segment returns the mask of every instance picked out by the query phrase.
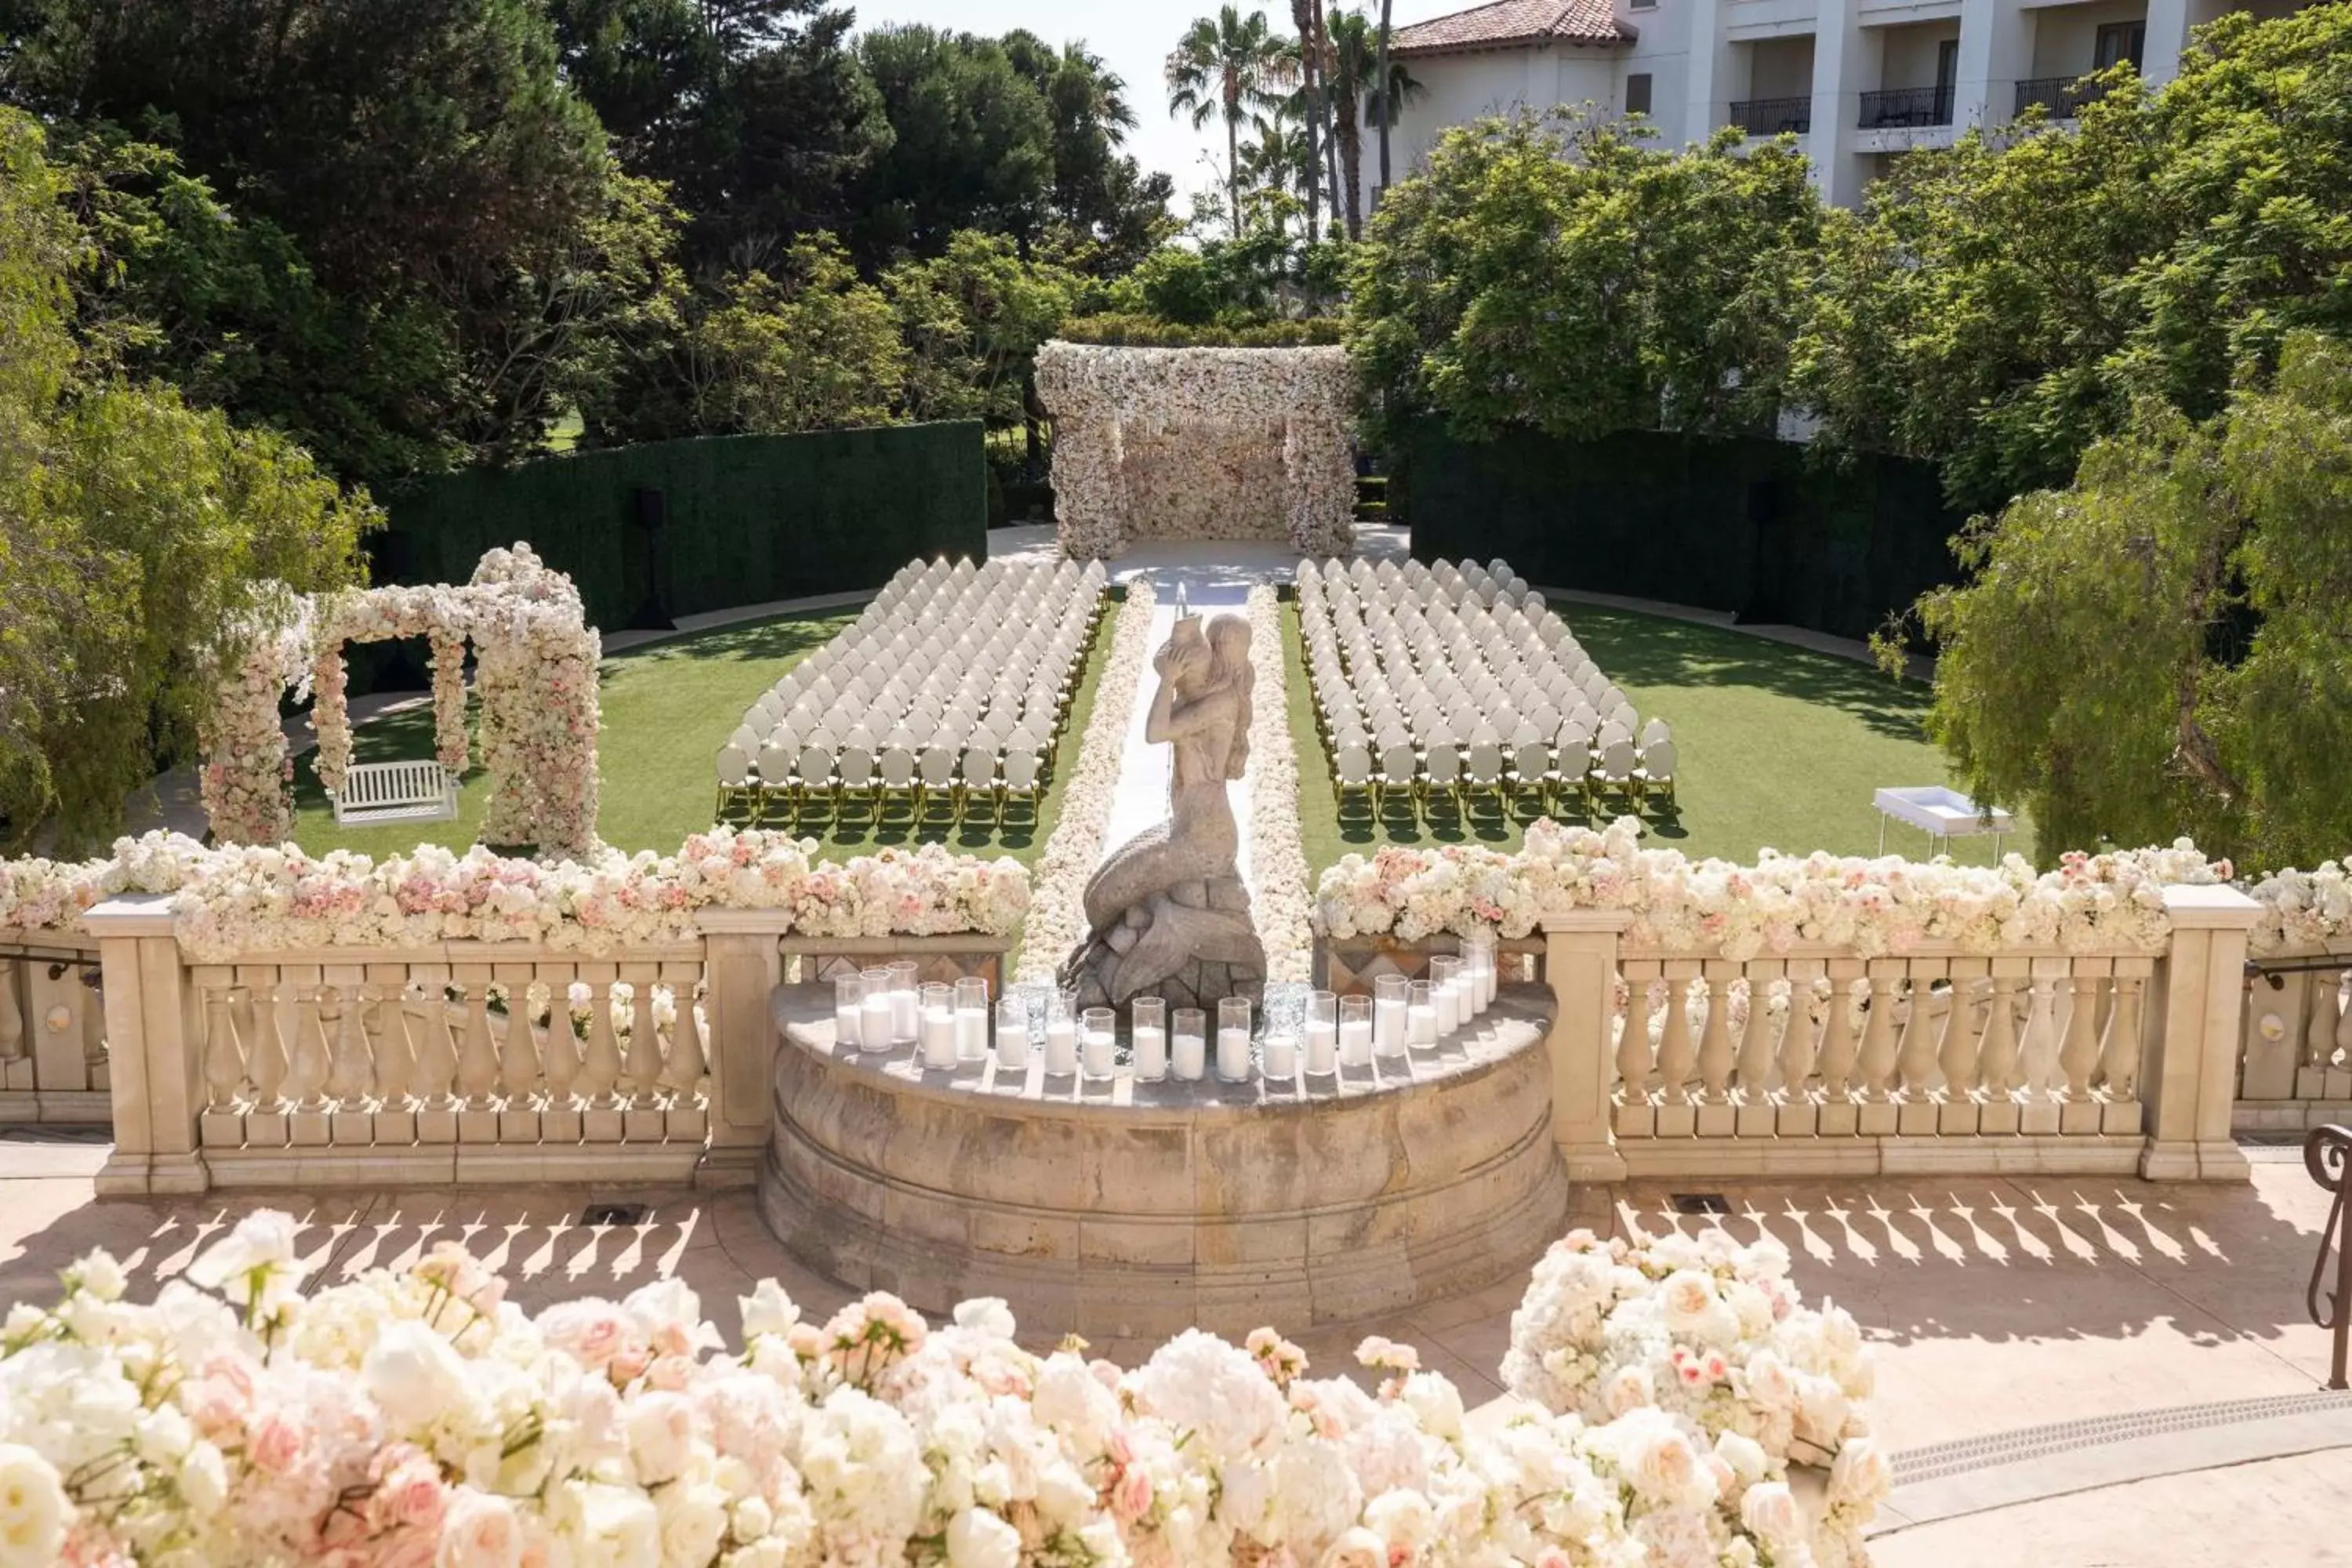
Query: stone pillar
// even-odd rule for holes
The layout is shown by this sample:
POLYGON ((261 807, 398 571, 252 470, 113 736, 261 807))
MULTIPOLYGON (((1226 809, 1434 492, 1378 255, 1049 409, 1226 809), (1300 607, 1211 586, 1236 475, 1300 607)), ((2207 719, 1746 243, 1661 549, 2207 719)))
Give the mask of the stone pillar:
POLYGON ((1842 207, 1858 208, 1863 195, 1863 155, 1856 152, 1861 93, 1877 87, 1880 78, 1880 41, 1859 24, 1858 0, 1820 0, 1816 21, 1813 90, 1808 145, 1818 189, 1824 201, 1842 207))
POLYGON ((100 942, 115 1148, 94 1182, 101 1195, 202 1193, 209 1187, 209 1173, 197 1149, 197 1120, 206 1100, 198 1057, 202 1038, 175 935, 168 894, 129 894, 100 903, 83 917, 100 942))
POLYGON ((2165 906, 2173 929, 2167 952, 2158 964, 2155 1021, 2143 1058, 2142 1089, 2148 1138, 2140 1163, 2141 1174, 2151 1180, 2244 1180, 2248 1164, 2233 1141, 2231 1123, 2238 1059, 2243 1027, 2247 934, 2260 911, 2256 902, 2227 885, 2165 888, 2165 906))
POLYGON ((1954 126, 1980 125, 1990 130, 2006 125, 2014 119, 2017 82, 2032 77, 2037 12, 2026 9, 2012 0, 1963 0, 1954 111, 1954 126))
POLYGON ((2145 81, 2158 87, 2179 75, 2180 62, 2192 26, 2218 13, 2187 0, 2147 0, 2143 58, 2137 63, 2139 73, 2145 81))
POLYGON ((1552 1066, 1552 1122, 1562 1160, 1571 1181, 1622 1182, 1627 1168, 1613 1143, 1612 1086, 1614 1071, 1613 1026, 1618 942, 1633 917, 1624 911, 1592 910, 1562 915, 1545 921, 1547 977, 1556 1003, 1549 1049, 1552 1066))
POLYGON ((772 998, 783 975, 779 940, 787 917, 778 911, 706 910, 698 917, 705 934, 705 1011, 710 1081, 709 1150, 697 1184, 719 1187, 752 1185, 770 1132, 772 1068, 777 1032, 771 1010, 772 998))

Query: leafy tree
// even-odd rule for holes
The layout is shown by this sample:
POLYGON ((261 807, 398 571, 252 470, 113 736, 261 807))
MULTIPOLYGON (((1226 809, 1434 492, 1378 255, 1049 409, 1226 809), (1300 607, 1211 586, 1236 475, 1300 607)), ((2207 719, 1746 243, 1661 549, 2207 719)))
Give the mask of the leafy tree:
POLYGON ((1780 405, 1801 264, 1817 238, 1822 211, 1794 144, 1783 141, 1744 153, 1736 131, 1678 155, 1647 149, 1605 121, 1524 115, 1450 132, 1433 153, 1428 172, 1392 187, 1353 261, 1349 340, 1383 421, 1433 413, 1475 438, 1517 424, 1578 439, 1628 427, 1735 432, 1768 426, 1780 405))
POLYGON ((1144 173, 1133 156, 1121 151, 1126 134, 1138 123, 1122 79, 1080 43, 1070 42, 1056 52, 1034 34, 1017 30, 1004 36, 1003 46, 1009 59, 1040 91, 1050 117, 1054 174, 1049 205, 1057 233, 1051 245, 1076 265, 1100 278, 1123 274, 1172 234, 1174 226, 1167 209, 1175 184, 1165 172, 1144 173))
POLYGON ((859 40, 858 56, 879 93, 895 138, 889 150, 871 166, 860 188, 859 249, 873 263, 901 250, 926 256, 941 255, 956 230, 978 227, 1032 240, 1045 218, 1055 174, 1053 119, 1043 93, 995 39, 908 25, 870 33, 859 40))
POLYGON ((155 200, 167 224, 184 216, 202 229, 179 174, 201 182, 241 221, 267 224, 248 240, 195 234, 175 244, 174 263, 221 262, 228 275, 184 274, 173 282, 186 303, 220 303, 223 313, 167 319, 152 363, 216 396, 270 384, 243 413, 280 419, 350 472, 504 457, 536 446, 554 410, 501 384, 520 275, 543 273, 603 203, 607 167, 597 118, 561 79, 550 23, 535 0, 382 0, 360 6, 317 0, 14 0, 5 16, 5 94, 43 119, 118 140, 110 126, 158 142, 174 154, 172 168, 115 165, 131 200, 155 200), (296 372, 294 388, 203 361, 229 336, 278 340, 229 356, 296 372), (331 411, 316 428, 300 411, 316 405, 331 411), (272 299, 298 308, 285 319, 267 311, 272 299))
POLYGON ((909 355, 902 408, 910 419, 980 418, 999 428, 1024 421, 1024 391, 1036 352, 1066 317, 1082 287, 1077 276, 1056 266, 1024 262, 1009 238, 969 231, 953 236, 943 258, 904 262, 885 274, 880 283, 897 312, 909 355))
POLYGON ((171 389, 129 381, 78 345, 71 331, 72 272, 89 264, 97 249, 66 203, 70 181, 46 155, 42 130, 26 114, 0 109, 0 838, 14 846, 53 821, 61 848, 76 850, 118 828, 126 795, 187 748, 215 697, 205 655, 225 627, 264 615, 274 602, 265 584, 315 590, 359 580, 358 536, 375 518, 364 497, 348 498, 281 436, 232 427, 219 412, 191 409, 171 389))
POLYGON ((1923 600, 1924 623, 1941 643, 1931 724, 1979 800, 2026 805, 2045 846, 2158 842, 2188 831, 2204 847, 2256 866, 2316 863, 2352 840, 2352 788, 2339 762, 2352 745, 2352 345, 2308 333, 2287 340, 2275 390, 2242 392, 2217 419, 2200 426, 2149 400, 2126 432, 2092 446, 2071 489, 2024 494, 1960 542, 1971 581, 1923 600))
POLYGON ((1225 5, 1215 17, 1201 17, 1192 22, 1164 67, 1171 115, 1188 115, 1195 130, 1204 129, 1212 119, 1222 119, 1227 133, 1227 212, 1234 237, 1244 234, 1240 134, 1249 116, 1276 108, 1292 68, 1294 54, 1282 37, 1273 32, 1263 11, 1254 11, 1244 20, 1234 5, 1225 5))
POLYGON ((2352 331, 2352 7, 2322 5, 2269 22, 2236 12, 2200 30, 2178 78, 2150 94, 2124 68, 2111 75, 2072 133, 2032 131, 2002 143, 1971 134, 1949 151, 1906 156, 1858 217, 1832 217, 1811 290, 1818 302, 1798 342, 1795 393, 1821 414, 1830 440, 1940 459, 1957 500, 1989 508, 2022 490, 2064 483, 2090 442, 2126 426, 2137 400, 2151 396, 2200 420, 2221 409, 2233 384, 2260 384, 2289 331, 2352 331))
MULTIPOLYGON (((1379 30, 1360 13, 1332 8, 1326 21, 1329 52, 1328 72, 1330 94, 1339 109, 1335 131, 1347 231, 1351 239, 1361 237, 1361 128, 1380 125, 1385 142, 1384 105, 1393 103, 1397 110, 1424 96, 1425 90, 1400 60, 1384 64, 1379 30), (1388 85, 1385 91, 1380 87, 1384 76, 1388 85)), ((1384 148, 1381 181, 1387 180, 1384 148)))

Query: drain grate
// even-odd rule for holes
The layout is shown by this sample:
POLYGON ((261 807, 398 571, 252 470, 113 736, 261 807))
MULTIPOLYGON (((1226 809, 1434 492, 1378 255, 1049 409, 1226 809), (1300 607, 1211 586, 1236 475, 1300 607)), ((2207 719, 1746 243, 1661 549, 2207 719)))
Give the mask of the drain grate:
POLYGON ((1675 1213, 1682 1215, 1728 1215, 1732 1212, 1723 1194, 1712 1193, 1671 1194, 1671 1202, 1675 1213))
POLYGON ((583 1210, 581 1222, 585 1226, 633 1226, 644 1224, 649 1208, 646 1204, 591 1204, 583 1210))
POLYGON ((0 1142, 26 1144, 104 1146, 113 1143, 111 1126, 101 1124, 27 1123, 0 1128, 0 1142))
POLYGON ((2063 1452, 2161 1435, 2352 1407, 2352 1393, 2322 1392, 2173 1407, 2077 1420, 1927 1446, 1891 1456, 1895 1484, 1909 1485, 1982 1468, 2042 1458, 2063 1452))

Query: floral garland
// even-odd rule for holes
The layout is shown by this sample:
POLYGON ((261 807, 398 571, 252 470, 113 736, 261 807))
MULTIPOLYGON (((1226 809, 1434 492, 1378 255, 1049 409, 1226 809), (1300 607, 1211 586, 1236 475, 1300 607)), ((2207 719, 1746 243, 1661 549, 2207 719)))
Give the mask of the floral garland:
POLYGON ((1300 813, 1299 773, 1286 704, 1286 674, 1278 596, 1271 585, 1252 586, 1246 597, 1246 614, 1251 626, 1254 682, 1247 786, 1250 797, 1249 855, 1254 890, 1253 912, 1267 962, 1267 978, 1273 982, 1305 983, 1311 979, 1313 958, 1312 905, 1300 813))
POLYGON ((348 670, 340 643, 320 650, 313 662, 311 676, 314 697, 313 717, 317 748, 315 769, 320 786, 331 795, 342 791, 354 749, 347 703, 348 670))
POLYGON ((449 941, 514 941, 594 953, 697 937, 696 911, 708 908, 769 910, 787 915, 791 931, 821 937, 932 936, 972 932, 1008 936, 1018 929, 1030 900, 1027 870, 1007 857, 988 862, 930 844, 913 850, 891 848, 836 864, 815 861, 816 843, 779 833, 719 827, 689 837, 675 855, 604 853, 586 861, 552 864, 499 856, 478 846, 462 854, 432 845, 381 861, 347 850, 313 858, 290 846, 207 847, 184 836, 157 833, 117 842, 112 857, 89 862, 0 861, 0 929, 80 931, 85 910, 118 892, 169 893, 177 937, 191 957, 205 962, 236 953, 332 946, 415 948, 449 941))
POLYGON ((1349 430, 1356 380, 1345 349, 1138 349, 1054 342, 1040 350, 1035 371, 1038 394, 1057 419, 1053 473, 1061 549, 1072 559, 1110 558, 1123 552, 1135 523, 1161 537, 1227 537, 1265 532, 1259 521, 1272 507, 1291 546, 1316 558, 1352 551, 1355 484, 1349 430))
MULTIPOLYGON (((210 1245, 152 1306, 128 1303, 123 1267, 100 1251, 68 1268, 57 1308, 16 1307, 0 1351, 0 1540, 21 1563, 334 1563, 352 1568, 516 1568, 524 1563, 737 1568, 944 1563, 952 1568, 1244 1563, 1278 1568, 1433 1568, 1503 1563, 1706 1568, 1866 1563, 1858 1531, 1887 1489, 1887 1461, 1866 1438, 1848 1438, 1829 1478, 1827 1517, 1817 1528, 1785 1483, 1760 1329, 1740 1319, 1735 1400, 1701 1401, 1673 1383, 1655 1403, 1628 1399, 1633 1377, 1614 1374, 1605 1418, 1522 1405, 1473 1429, 1458 1390, 1404 1346, 1367 1339, 1357 1359, 1383 1378, 1374 1393, 1344 1377, 1310 1378, 1305 1354, 1267 1329, 1240 1345, 1188 1330, 1129 1371, 1068 1345, 1043 1357, 1021 1348, 1003 1300, 969 1300, 935 1326, 887 1294, 866 1295, 821 1323, 807 1320, 772 1279, 740 1299, 744 1349, 729 1354, 692 1289, 675 1279, 528 1314, 506 1300, 506 1282, 453 1241, 415 1262, 305 1293, 293 1219, 262 1210, 210 1245)), ((1754 1264, 1681 1268, 1664 1277, 1605 1251, 1607 1323, 1643 1317, 1696 1344, 1723 1315, 1763 1301, 1791 1377, 1804 1354, 1841 1357, 1848 1319, 1808 1335, 1787 1283, 1754 1264)), ((1570 1238, 1569 1260, 1595 1258, 1593 1245, 1570 1238)))
POLYGON ((464 675, 465 638, 441 630, 432 634, 428 658, 436 726, 436 759, 452 775, 461 776, 470 766, 470 751, 467 720, 467 690, 464 675))
POLYGON ((2250 949, 2257 952, 2326 947, 2352 938, 2352 876, 2340 862, 2329 859, 2312 871, 2284 870, 2263 879, 2246 890, 2264 908, 2250 936, 2250 949))
POLYGON ((288 603, 275 607, 276 624, 242 626, 215 654, 215 703, 201 721, 199 739, 205 755, 199 770, 199 795, 216 836, 231 842, 279 842, 292 835, 294 764, 278 714, 279 699, 289 686, 307 686, 311 669, 310 601, 288 595, 288 603))
POLYGON ((1128 584, 1093 709, 1074 764, 1064 784, 1061 816, 1039 861, 1036 889, 1024 933, 1017 975, 1022 982, 1049 982, 1066 955, 1087 935, 1083 900, 1085 885, 1101 861, 1127 735, 1150 657, 1156 598, 1150 583, 1139 579, 1128 584))
POLYGON ((1496 929, 1507 937, 1526 936, 1550 915, 1579 910, 1624 910, 1634 917, 1627 939, 1635 945, 1716 951, 1733 960, 1806 943, 1847 947, 1871 956, 1925 942, 1949 942, 1975 952, 2018 946, 2157 950, 2169 934, 2163 886, 2228 881, 2229 862, 2210 862, 2185 838, 2168 848, 2063 856, 2059 868, 2042 875, 2013 853, 1993 868, 1815 853, 1800 858, 1768 852, 1752 868, 1639 847, 1640 824, 1622 817, 1602 831, 1538 822, 1517 854, 1463 845, 1427 849, 1387 846, 1370 856, 1349 855, 1324 872, 1318 889, 1317 930, 1332 939, 1386 933, 1410 942, 1436 932, 1496 929))

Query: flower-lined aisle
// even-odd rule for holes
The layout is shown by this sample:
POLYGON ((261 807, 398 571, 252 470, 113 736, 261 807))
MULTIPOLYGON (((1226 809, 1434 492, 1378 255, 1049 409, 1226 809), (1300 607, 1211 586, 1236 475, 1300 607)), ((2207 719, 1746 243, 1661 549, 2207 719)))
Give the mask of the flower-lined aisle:
POLYGON ((1043 1357, 1020 1348, 1002 1301, 972 1300, 935 1327, 887 1295, 868 1295, 822 1324, 806 1321, 772 1279, 740 1300, 744 1347, 728 1352, 683 1282, 652 1284, 618 1303, 579 1299, 529 1317, 461 1244, 303 1296, 293 1220, 262 1212, 215 1243, 149 1307, 125 1302, 123 1269, 101 1252, 70 1268, 58 1308, 15 1307, 0 1341, 0 1564, 334 1564, 338 1568, 795 1568, 799 1565, 1253 1564, 1259 1568, 1407 1568, 1517 1563, 1541 1568, 1832 1568, 1867 1562, 1858 1536, 1889 1482, 1856 1404, 1870 1383, 1849 1317, 1800 1306, 1778 1247, 1684 1238, 1562 1241, 1540 1266, 1516 1322, 1510 1376, 1528 1396, 1492 1422, 1466 1423, 1460 1394, 1407 1347, 1368 1339, 1357 1357, 1383 1379, 1373 1393, 1343 1377, 1313 1378, 1298 1348, 1261 1329, 1242 1347, 1189 1330, 1131 1371, 1086 1357, 1075 1342, 1043 1357), (1790 1455, 1835 1452, 1818 1521, 1786 1485, 1790 1455))
POLYGON ((1274 586, 1262 584, 1250 588, 1246 600, 1254 674, 1246 788, 1251 802, 1247 826, 1254 915, 1267 963, 1267 980, 1304 984, 1311 979, 1313 961, 1312 900, 1301 818, 1298 766, 1288 719, 1279 600, 1274 586))
POLYGON ((1113 811, 1126 739, 1150 658, 1156 597, 1150 582, 1139 579, 1128 584, 1091 714, 1076 759, 1064 783, 1060 818, 1041 856, 1022 942, 1017 977, 1022 983, 1050 983, 1061 963, 1087 934, 1083 898, 1086 885, 1101 861, 1104 837, 1113 811))
POLYGON ((350 850, 312 858, 292 846, 208 848, 184 836, 160 833, 118 841, 110 858, 84 862, 0 860, 0 930, 79 931, 83 912, 104 899, 123 892, 169 893, 179 941, 197 959, 246 952, 333 946, 404 948, 451 941, 521 941, 594 953, 697 936, 696 911, 709 907, 782 911, 795 932, 825 937, 931 936, 973 931, 1003 936, 1018 929, 1030 900, 1028 871, 1010 857, 987 861, 929 845, 915 849, 888 848, 837 864, 816 861, 817 842, 778 832, 719 827, 690 837, 674 855, 606 853, 554 864, 499 856, 478 846, 461 854, 433 845, 380 861, 350 850))
MULTIPOLYGON (((1992 868, 1814 853, 1801 858, 1767 853, 1757 866, 1690 859, 1675 850, 1640 847, 1641 824, 1628 816, 1600 831, 1541 821, 1529 827, 1520 852, 1453 845, 1432 849, 1386 847, 1369 856, 1349 855, 1324 872, 1318 888, 1316 926, 1331 938, 1389 933, 1410 942, 1441 931, 1526 936, 1548 915, 1579 910, 1625 910, 1634 917, 1627 938, 1636 945, 1713 949, 1734 960, 1803 943, 1832 944, 1875 955, 1924 941, 1950 942, 1979 952, 2019 945, 2158 950, 2170 932, 2162 896, 2165 885, 2226 883, 2232 873, 2228 861, 2210 861, 2185 838, 2168 848, 2065 855, 2057 869, 2042 874, 2014 853, 1992 868)), ((2268 903, 2326 897, 2274 877, 2248 890, 2268 903)), ((2284 934, 2277 921, 2267 921, 2253 932, 2257 950, 2284 934)))

